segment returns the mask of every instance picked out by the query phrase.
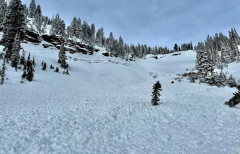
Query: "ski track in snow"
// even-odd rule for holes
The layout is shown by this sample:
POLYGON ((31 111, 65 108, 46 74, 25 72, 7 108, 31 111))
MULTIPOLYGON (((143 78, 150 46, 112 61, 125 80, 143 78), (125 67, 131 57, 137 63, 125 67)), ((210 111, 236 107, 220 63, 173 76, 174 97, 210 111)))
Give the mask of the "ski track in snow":
MULTIPOLYGON (((20 84, 22 71, 16 72, 8 65, 6 75, 9 79, 0 88, 0 154, 80 154, 84 153, 109 154, 115 153, 124 154, 157 154, 240 154, 240 113, 237 108, 232 109, 224 105, 225 101, 229 99, 236 90, 228 87, 223 88, 213 87, 204 84, 192 83, 185 79, 181 82, 173 80, 178 74, 185 73, 187 68, 192 69, 195 64, 195 55, 194 51, 182 52, 181 56, 174 57, 169 55, 159 60, 148 58, 144 60, 139 59, 135 62, 128 62, 131 66, 110 63, 107 58, 100 56, 100 53, 96 53, 92 56, 77 54, 67 56, 74 57, 67 60, 71 67, 69 76, 53 72, 53 70, 41 71, 41 60, 46 61, 49 69, 50 64, 58 67, 57 60, 58 50, 44 49, 41 45, 37 46, 30 44, 22 44, 23 48, 34 56, 37 64, 34 81, 20 84), (161 83, 163 88, 160 105, 155 107, 151 106, 151 98, 152 86, 158 79, 161 83), (99 60, 99 63, 88 63, 88 60, 99 60), (149 73, 158 74, 158 78, 153 78, 149 73), (73 58, 84 59, 87 61, 74 61, 73 58), (171 81, 176 82, 171 85, 171 81)), ((110 60, 122 63, 126 61, 114 58, 110 60)))

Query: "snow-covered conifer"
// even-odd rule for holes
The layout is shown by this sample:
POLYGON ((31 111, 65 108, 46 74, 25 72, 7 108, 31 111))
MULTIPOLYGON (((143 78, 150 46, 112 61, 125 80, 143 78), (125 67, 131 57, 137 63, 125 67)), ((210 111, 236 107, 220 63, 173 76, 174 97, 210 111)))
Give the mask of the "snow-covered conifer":
POLYGON ((98 46, 102 47, 104 44, 104 40, 103 42, 104 38, 104 30, 105 29, 102 28, 98 29, 98 30, 96 34, 96 40, 95 41, 98 46))
POLYGON ((158 105, 159 100, 160 102, 160 98, 161 94, 160 96, 160 91, 162 91, 161 87, 162 89, 160 82, 158 81, 154 84, 153 88, 152 97, 152 104, 153 106, 158 105))
POLYGON ((21 2, 21 0, 12 0, 9 5, 6 12, 5 19, 3 25, 3 36, 1 42, 2 45, 7 49, 6 53, 6 57, 7 59, 11 57, 12 53, 11 53, 13 46, 15 37, 18 32, 20 36, 20 41, 22 40, 24 36, 25 24, 25 17, 23 12, 24 8, 21 2))
POLYGON ((3 27, 3 23, 6 11, 7 7, 5 0, 0 0, 0 29, 4 28, 3 27))
POLYGON ((95 40, 95 25, 93 24, 91 24, 91 44, 94 44, 95 40))
POLYGON ((231 31, 229 31, 229 40, 231 49, 230 56, 232 61, 233 61, 237 60, 235 61, 239 62, 239 51, 238 47, 240 42, 239 36, 236 30, 235 29, 231 29, 231 31))
POLYGON ((32 0, 29 7, 29 16, 30 18, 34 18, 36 14, 36 5, 35 0, 32 0))
POLYGON ((17 68, 19 61, 20 57, 19 52, 21 47, 20 42, 20 38, 19 33, 17 33, 15 39, 12 50, 11 62, 12 60, 11 66, 17 68))
POLYGON ((35 15, 37 15, 37 14, 41 16, 42 16, 42 12, 41 7, 40 5, 37 5, 35 15))
POLYGON ((113 34, 111 31, 109 36, 108 40, 109 38, 108 46, 110 50, 110 52, 115 52, 113 51, 114 47, 114 39, 113 34))
POLYGON ((64 41, 61 45, 59 53, 59 58, 58 63, 61 64, 61 67, 66 68, 68 67, 68 65, 66 61, 66 58, 64 48, 64 41))
POLYGON ((33 79, 34 75, 33 70, 32 63, 31 63, 26 75, 26 79, 31 82, 33 79))
POLYGON ((30 54, 29 52, 28 58, 26 63, 27 67, 27 69, 28 71, 31 67, 32 63, 30 58, 30 54))
POLYGON ((1 69, 1 75, 0 73, 1 77, 1 85, 3 85, 5 76, 5 68, 6 70, 5 61, 5 56, 3 62, 1 69))
POLYGON ((227 79, 227 84, 231 87, 236 87, 237 85, 235 79, 232 75, 230 75, 228 81, 227 79))
POLYGON ((23 49, 22 54, 22 55, 20 59, 20 64, 23 65, 25 64, 25 51, 23 49))
POLYGON ((225 102, 225 105, 229 105, 229 107, 233 107, 237 105, 238 104, 240 104, 240 86, 237 86, 238 91, 235 93, 234 94, 233 99, 232 97, 229 101, 225 102))
POLYGON ((121 36, 119 38, 118 46, 119 50, 118 48, 119 56, 120 54, 123 58, 125 56, 124 47, 124 42, 121 36))

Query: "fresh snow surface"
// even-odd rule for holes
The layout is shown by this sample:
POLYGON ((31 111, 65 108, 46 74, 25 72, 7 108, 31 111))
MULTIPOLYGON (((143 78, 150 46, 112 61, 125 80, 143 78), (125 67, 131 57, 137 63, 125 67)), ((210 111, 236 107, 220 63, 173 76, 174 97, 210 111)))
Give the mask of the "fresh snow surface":
MULTIPOLYGON (((239 108, 230 108, 224 105, 225 101, 231 98, 236 89, 227 87, 221 88, 209 86, 205 84, 191 83, 185 78, 180 82, 174 79, 180 74, 187 73, 186 69, 193 69, 195 65, 196 53, 192 51, 181 52, 183 55, 176 56, 166 55, 157 60, 148 55, 146 59, 138 59, 134 62, 127 61, 116 58, 107 58, 102 56, 100 52, 96 53, 92 56, 79 54, 66 54, 72 57, 67 60, 70 66, 70 75, 63 75, 62 68, 58 74, 49 69, 50 64, 57 67, 58 49, 44 49, 42 45, 29 44, 21 44, 26 52, 26 59, 29 52, 35 57, 36 63, 34 81, 20 84, 22 71, 15 72, 8 63, 6 74, 8 78, 0 88, 0 154, 240 154, 240 113, 239 108), (161 101, 159 106, 151 106, 151 99, 152 86, 158 79, 162 85, 161 101), (45 71, 41 70, 41 63, 44 59, 49 68, 45 71), (176 82, 171 85, 171 81, 176 82)), ((240 79, 239 64, 230 64, 228 71, 240 79)))

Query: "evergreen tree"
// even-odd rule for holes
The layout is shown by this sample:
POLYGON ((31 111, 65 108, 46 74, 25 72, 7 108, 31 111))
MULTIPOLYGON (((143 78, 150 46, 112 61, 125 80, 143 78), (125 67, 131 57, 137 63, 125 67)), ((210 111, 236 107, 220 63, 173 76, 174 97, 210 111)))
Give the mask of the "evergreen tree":
POLYGON ((23 5, 24 9, 24 13, 25 19, 27 19, 28 13, 28 6, 27 8, 26 4, 23 5))
POLYGON ((113 34, 114 33, 110 32, 108 45, 110 52, 114 52, 114 39, 113 34))
POLYGON ((59 54, 59 58, 58 63, 61 64, 61 67, 66 68, 68 67, 68 64, 66 62, 66 58, 64 48, 64 42, 63 42, 60 48, 59 54))
POLYGON ((93 24, 91 24, 91 43, 92 45, 95 41, 95 25, 93 24))
POLYGON ((155 85, 154 83, 152 95, 152 104, 153 106, 158 105, 159 100, 160 102, 160 95, 161 97, 160 92, 161 91, 163 90, 160 88, 162 88, 160 83, 158 80, 155 85))
POLYGON ((40 4, 39 6, 38 4, 36 10, 35 15, 39 14, 38 15, 42 16, 42 12, 40 4))
POLYGON ((230 56, 232 61, 233 61, 237 60, 235 61, 239 62, 239 51, 238 47, 240 43, 240 41, 237 31, 235 29, 231 29, 231 31, 229 31, 229 40, 231 49, 230 56))
POLYGON ((225 105, 229 105, 229 107, 233 107, 239 104, 240 104, 240 86, 237 86, 238 92, 234 93, 233 99, 232 97, 229 101, 225 102, 225 105))
POLYGON ((102 28, 98 29, 98 30, 96 34, 96 41, 95 41, 98 46, 102 47, 104 44, 104 40, 103 42, 104 36, 104 30, 105 29, 102 28))
POLYGON ((17 33, 19 33, 20 37, 20 41, 22 40, 24 36, 25 24, 25 17, 23 12, 24 8, 21 2, 21 0, 12 0, 7 10, 5 18, 3 25, 3 36, 1 42, 2 45, 7 49, 6 54, 6 58, 10 58, 12 54, 11 52, 13 47, 14 40, 17 33))
POLYGON ((174 45, 174 50, 175 52, 180 50, 179 49, 179 48, 177 44, 174 45))
POLYGON ((204 61, 203 58, 204 49, 204 45, 201 41, 201 43, 199 42, 196 48, 196 51, 197 55, 196 53, 197 58, 196 63, 196 69, 198 70, 200 77, 200 82, 204 82, 204 78, 205 74, 203 66, 204 61))
POLYGON ((7 7, 5 0, 0 0, 0 29, 4 28, 3 27, 3 23, 6 11, 7 7))
MULTIPOLYGON (((32 0, 29 7, 29 16, 30 18, 34 18, 36 14, 36 5, 35 0, 32 0)), ((39 11, 39 10, 38 9, 38 11, 39 11)))
POLYGON ((76 17, 74 17, 72 22, 71 25, 71 31, 72 35, 78 38, 79 38, 80 32, 80 25, 79 25, 76 17))
POLYGON ((37 13, 35 16, 36 27, 38 32, 41 32, 41 28, 43 24, 43 20, 42 15, 37 13))
POLYGON ((21 47, 20 44, 20 38, 19 34, 16 34, 15 40, 12 51, 11 62, 12 60, 11 66, 17 68, 19 61, 20 57, 19 52, 21 47))
POLYGON ((231 74, 228 80, 227 79, 227 84, 231 87, 236 87, 237 85, 235 79, 231 74))
POLYGON ((26 79, 31 82, 32 81, 34 76, 33 71, 32 63, 31 63, 26 75, 26 79))
POLYGON ((26 65, 27 65, 27 72, 30 68, 31 70, 32 61, 31 63, 30 57, 30 53, 29 53, 26 65))
POLYGON ((3 62, 1 69, 1 75, 0 73, 1 77, 1 85, 3 85, 5 76, 5 68, 6 70, 5 63, 5 56, 3 62))
POLYGON ((25 64, 25 51, 23 49, 22 54, 22 55, 20 59, 20 64, 23 65, 25 64))
POLYGON ((222 71, 222 69, 219 76, 219 78, 221 86, 225 86, 226 84, 226 80, 227 80, 226 76, 222 71))
POLYGON ((120 56, 124 57, 125 55, 124 48, 123 44, 124 46, 124 42, 121 36, 119 37, 118 48, 119 48, 118 51, 120 56))

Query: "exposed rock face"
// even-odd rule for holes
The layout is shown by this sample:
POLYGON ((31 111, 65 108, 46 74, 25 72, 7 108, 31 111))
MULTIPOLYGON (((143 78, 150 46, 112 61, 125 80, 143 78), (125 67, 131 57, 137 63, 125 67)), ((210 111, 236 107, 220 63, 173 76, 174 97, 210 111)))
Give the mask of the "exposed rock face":
POLYGON ((26 31, 25 40, 26 40, 33 43, 40 43, 41 42, 41 38, 39 34, 33 31, 28 30, 26 31))
POLYGON ((49 44, 42 44, 44 48, 46 48, 55 47, 53 45, 49 44))
MULTIPOLYGON (((89 55, 93 54, 93 50, 90 46, 82 44, 78 42, 74 42, 73 40, 69 40, 65 41, 65 44, 64 51, 68 51, 73 54, 74 53, 79 52, 85 54, 91 54, 89 55)), ((57 48, 60 49, 61 41, 62 43, 62 38, 58 36, 50 35, 42 35, 43 40, 52 44, 57 48)))
POLYGON ((46 34, 42 35, 43 40, 52 44, 55 46, 58 45, 60 45, 62 41, 62 38, 58 37, 54 35, 44 35, 46 34))
POLYGON ((107 57, 110 57, 108 56, 113 57, 118 57, 117 54, 109 53, 103 53, 101 54, 107 57))
MULTIPOLYGON (((32 43, 37 44, 41 42, 43 40, 49 43, 49 44, 46 43, 42 44, 44 48, 48 48, 55 47, 59 49, 60 49, 61 43, 63 40, 64 39, 60 36, 54 35, 50 35, 44 34, 40 36, 38 33, 33 31, 27 30, 26 33, 25 40, 32 43)), ((65 40, 65 45, 64 50, 67 51, 68 51, 73 54, 78 52, 80 53, 92 55, 94 51, 98 52, 100 50, 98 49, 94 50, 91 46, 83 44, 82 44, 79 42, 75 42, 72 40, 65 40)))

